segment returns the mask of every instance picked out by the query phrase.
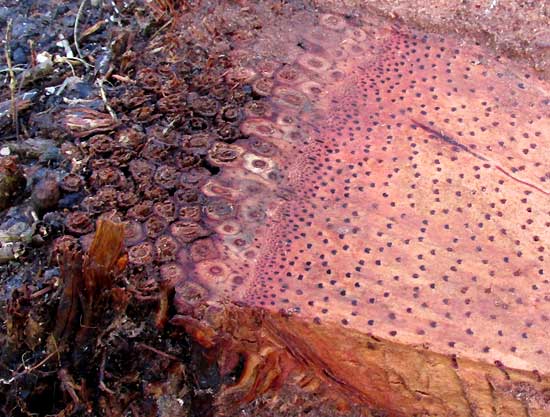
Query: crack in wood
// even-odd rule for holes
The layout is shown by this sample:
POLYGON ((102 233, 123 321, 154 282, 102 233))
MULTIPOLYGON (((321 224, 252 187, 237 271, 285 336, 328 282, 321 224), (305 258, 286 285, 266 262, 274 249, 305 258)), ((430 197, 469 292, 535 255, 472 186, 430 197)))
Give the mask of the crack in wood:
POLYGON ((455 376, 456 376, 457 381, 462 393, 462 395, 468 406, 469 412, 469 416, 472 417, 479 417, 477 412, 473 406, 469 397, 467 390, 463 381, 461 377, 458 372, 460 368, 457 361, 456 363, 456 367, 451 367, 449 368, 453 370, 455 376))
POLYGON ((488 161, 488 159, 479 154, 472 151, 465 145, 459 142, 455 139, 451 137, 446 134, 441 130, 436 130, 424 124, 413 119, 411 119, 414 123, 416 125, 425 131, 431 134, 431 136, 442 141, 446 143, 462 150, 483 161, 488 161))

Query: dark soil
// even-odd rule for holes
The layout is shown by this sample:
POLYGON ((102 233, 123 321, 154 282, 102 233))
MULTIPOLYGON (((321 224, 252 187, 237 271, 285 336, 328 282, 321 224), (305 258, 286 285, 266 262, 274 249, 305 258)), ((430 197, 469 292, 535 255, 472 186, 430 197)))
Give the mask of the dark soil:
MULTIPOLYGON (((172 288, 168 279, 162 279, 159 269, 162 261, 176 255, 166 252, 129 264, 123 253, 113 269, 94 282, 101 254, 90 248, 98 218, 108 218, 116 222, 129 220, 131 207, 141 203, 153 205, 171 197, 176 190, 159 175, 154 179, 139 171, 140 167, 163 168, 170 173, 174 165, 195 175, 212 175, 203 160, 209 140, 232 141, 238 133, 238 120, 229 114, 230 105, 242 105, 249 97, 249 92, 237 85, 232 91, 218 83, 227 69, 223 59, 175 32, 176 16, 185 12, 185 4, 128 2, 75 2, 26 1, 5 3, 0 9, 1 38, 8 41, 9 66, 2 49, 2 84, 0 91, 0 147, 2 151, 0 179, 3 207, 0 220, 0 297, 2 321, 0 332, 0 414, 8 416, 52 415, 161 416, 210 415, 213 392, 220 386, 215 367, 188 340, 184 332, 170 324, 172 288), (175 139, 201 133, 193 150, 174 155, 175 139), (195 97, 215 95, 226 105, 213 110, 199 108, 195 97), (16 88, 10 88, 11 74, 16 88)), ((148 230, 147 239, 153 242, 161 231, 148 230)), ((194 199, 191 185, 185 198, 194 199)), ((126 232, 126 239, 141 239, 126 232)))

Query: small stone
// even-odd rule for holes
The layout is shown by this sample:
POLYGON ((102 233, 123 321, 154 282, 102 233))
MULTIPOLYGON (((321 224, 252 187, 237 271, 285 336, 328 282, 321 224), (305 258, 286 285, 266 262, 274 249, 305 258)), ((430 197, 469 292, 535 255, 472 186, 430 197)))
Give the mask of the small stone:
POLYGON ((82 200, 84 196, 82 193, 70 193, 61 198, 58 203, 58 208, 65 208, 69 209, 73 208, 79 204, 82 200))
POLYGON ((31 201, 37 210, 42 212, 49 211, 57 206, 60 195, 60 190, 56 178, 50 174, 46 174, 45 178, 42 179, 34 186, 31 197, 31 201))
POLYGON ((76 16, 74 15, 65 15, 62 19, 62 24, 65 26, 69 27, 73 27, 75 23, 76 19, 76 16))
POLYGON ((27 55, 25 51, 22 47, 18 47, 13 51, 12 56, 13 64, 18 65, 23 65, 27 63, 27 55))
POLYGON ((30 19, 24 18, 20 18, 13 23, 12 34, 12 39, 20 39, 24 37, 28 37, 38 33, 37 25, 30 19))
POLYGON ((10 207, 18 196, 24 191, 26 184, 26 179, 22 171, 17 162, 17 158, 13 156, 9 156, 0 158, 0 211, 10 207))

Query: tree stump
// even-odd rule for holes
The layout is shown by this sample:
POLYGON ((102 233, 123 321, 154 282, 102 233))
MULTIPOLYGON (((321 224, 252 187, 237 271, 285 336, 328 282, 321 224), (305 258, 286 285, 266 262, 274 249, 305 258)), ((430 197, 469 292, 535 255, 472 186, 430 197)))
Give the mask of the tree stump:
POLYGON ((550 294, 548 250, 550 184, 548 102, 548 84, 536 72, 458 35, 426 33, 369 14, 359 17, 303 12, 264 23, 257 37, 238 43, 232 60, 241 66, 228 72, 228 83, 250 83, 259 100, 248 108, 240 130, 248 138, 211 148, 208 162, 221 170, 201 188, 210 201, 206 209, 207 224, 215 233, 191 242, 188 260, 165 269, 175 284, 177 314, 171 321, 182 325, 213 355, 224 375, 245 362, 237 385, 227 385, 218 396, 221 411, 288 387, 332 399, 337 409, 392 416, 550 416, 550 294))

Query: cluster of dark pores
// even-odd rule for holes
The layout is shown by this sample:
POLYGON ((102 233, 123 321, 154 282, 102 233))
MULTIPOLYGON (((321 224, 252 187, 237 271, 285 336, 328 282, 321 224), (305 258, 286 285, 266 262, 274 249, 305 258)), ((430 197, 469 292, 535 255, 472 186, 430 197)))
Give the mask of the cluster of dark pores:
MULTIPOLYGON (((130 273, 140 277, 155 277, 160 281, 178 285, 178 291, 191 300, 199 293, 203 298, 207 292, 199 283, 187 280, 194 263, 218 257, 218 253, 208 237, 216 233, 225 234, 218 226, 229 219, 237 220, 243 216, 258 220, 264 215, 257 211, 238 214, 239 204, 235 197, 207 185, 220 169, 240 157, 242 147, 231 145, 237 142, 248 149, 253 158, 242 163, 251 173, 262 175, 276 183, 282 181, 285 165, 272 169, 270 157, 277 154, 277 140, 296 144, 292 148, 298 149, 305 134, 294 122, 294 116, 310 102, 314 102, 327 80, 342 79, 342 72, 328 67, 328 61, 320 55, 305 55, 297 65, 282 65, 270 60, 263 60, 248 67, 234 67, 222 58, 216 64, 200 47, 190 47, 179 55, 186 58, 174 63, 163 63, 135 69, 135 85, 126 86, 121 95, 110 100, 115 112, 121 115, 122 127, 111 133, 97 134, 82 141, 87 162, 86 175, 68 174, 60 185, 65 195, 86 194, 76 209, 67 214, 65 221, 66 234, 57 243, 65 246, 68 240, 77 241, 86 250, 94 234, 96 219, 105 217, 124 223, 130 273)), ((65 145, 64 153, 76 159, 84 157, 82 149, 65 145)), ((214 262, 207 272, 210 276, 219 274, 225 267, 214 262)), ((233 278, 233 285, 239 285, 244 279, 238 275, 233 278)), ((242 246, 245 242, 235 238, 235 246, 242 246)), ((252 195, 255 191, 252 186, 246 189, 252 195)))
POLYGON ((541 158, 530 159, 541 146, 544 98, 524 94, 530 73, 510 83, 501 70, 477 69, 475 61, 464 59, 458 46, 441 38, 396 33, 386 45, 367 42, 368 34, 333 16, 324 16, 326 37, 304 41, 305 53, 292 65, 275 72, 273 78, 279 86, 274 88, 272 78, 255 80, 257 88, 271 90, 270 108, 245 122, 242 130, 273 144, 295 143, 293 158, 307 152, 302 177, 294 186, 297 195, 285 214, 287 225, 277 238, 285 244, 280 252, 271 254, 252 293, 254 303, 295 312, 309 310, 317 323, 331 314, 345 325, 366 315, 364 322, 373 329, 384 320, 384 335, 392 337, 399 335, 398 320, 406 320, 420 338, 437 331, 441 326, 462 320, 462 334, 445 342, 451 349, 479 338, 476 347, 482 355, 491 352, 492 337, 502 341, 508 337, 507 351, 537 356, 548 354, 540 343, 529 343, 530 331, 547 325, 550 318, 543 310, 536 318, 522 315, 527 296, 547 307, 550 299, 541 291, 550 284, 546 276, 543 237, 550 224, 544 206, 537 206, 548 191, 543 187, 550 176, 541 158), (310 142, 295 128, 314 112, 318 93, 334 87, 344 78, 346 58, 359 62, 352 75, 356 88, 333 99, 325 120, 315 125, 323 129, 322 146, 310 142), (412 317, 419 311, 440 311, 437 302, 444 305, 441 317, 420 323, 412 317), (368 206, 388 217, 383 228, 368 223, 368 206), (392 181, 397 185, 405 166, 413 170, 408 189, 392 189, 392 181), (435 142, 440 149, 429 166, 421 166, 418 161, 435 142), (488 199, 467 193, 462 185, 470 182, 483 193, 493 193, 488 199), (338 270, 331 262, 351 254, 349 271, 338 270), (480 318, 491 322, 496 334, 481 336, 480 318), (407 292, 410 305, 392 304, 392 295, 407 292), (522 326, 514 333, 506 311, 514 311, 522 326), (499 239, 511 239, 513 248, 507 254, 498 248, 499 239), (322 211, 337 208, 341 209, 341 216, 323 216, 322 211), (432 206, 425 210, 419 203, 432 193, 432 206), (406 226, 407 219, 421 216, 418 227, 406 226), (400 130, 409 128, 419 134, 401 138, 400 130), (410 253, 415 259, 407 264, 398 253, 410 253), (461 161, 466 155, 475 159, 468 169, 461 161), (429 189, 419 189, 424 176, 429 175, 429 189), (521 213, 506 204, 517 198, 521 213), (522 290, 510 284, 523 275, 522 290), (341 41, 337 46, 329 40, 336 33, 341 41), (428 273, 434 269, 444 271, 439 278, 428 273), (493 137, 502 128, 510 137, 493 137), (336 241, 330 236, 340 225, 341 230, 336 241), (492 257, 493 250, 503 254, 498 260, 492 257), (529 110, 525 116, 520 115, 522 105, 529 110), (500 99, 507 110, 498 112, 500 99), (373 226, 359 245, 362 233, 373 226), (472 111, 467 104, 480 102, 472 111), (469 276, 470 269, 477 269, 477 274, 469 276), (432 231, 441 223, 441 232, 432 231), (460 102, 460 97, 467 97, 466 104, 460 102), (432 241, 433 232, 441 237, 432 241), (442 299, 436 300, 439 287, 442 299))
POLYGON ((308 185, 307 180, 299 172, 290 172, 297 159, 311 159, 318 155, 311 147, 312 126, 322 121, 317 111, 327 85, 344 80, 344 73, 335 63, 348 53, 362 53, 357 43, 366 39, 366 33, 358 27, 348 27, 340 17, 325 15, 320 18, 320 25, 300 37, 299 47, 305 50, 295 61, 281 64, 274 60, 267 59, 252 63, 242 71, 249 79, 253 95, 259 99, 244 105, 245 120, 241 123, 241 131, 250 139, 237 142, 234 146, 224 150, 224 154, 231 150, 236 155, 234 163, 228 160, 213 162, 223 167, 218 178, 205 184, 202 190, 210 196, 229 203, 231 208, 222 213, 207 213, 208 222, 216 231, 217 236, 215 249, 201 257, 192 256, 198 281, 217 288, 219 294, 224 293, 250 301, 259 293, 261 297, 274 299, 275 295, 268 292, 274 288, 261 276, 261 272, 256 266, 263 262, 261 253, 269 253, 276 227, 270 223, 268 212, 275 212, 287 202, 297 198, 296 190, 308 185), (319 45, 327 28, 336 28, 333 48, 324 48, 319 45), (232 292, 241 286, 238 297, 232 292), (338 41, 345 40, 340 46, 338 41), (247 281, 248 285, 240 286, 247 281))
MULTIPOLYGON (((116 131, 97 134, 81 141, 81 149, 65 144, 64 153, 75 159, 82 158, 87 164, 83 171, 65 176, 60 186, 65 195, 83 196, 76 209, 70 211, 65 219, 66 236, 61 237, 57 243, 65 246, 68 240, 77 241, 86 251, 93 237, 97 218, 107 218, 124 223, 130 273, 171 281, 179 279, 182 272, 178 265, 186 264, 188 244, 213 233, 202 220, 206 213, 223 212, 225 203, 206 198, 199 189, 218 169, 206 159, 213 146, 222 147, 242 137, 239 127, 244 114, 242 110, 254 100, 251 87, 237 70, 232 70, 227 62, 213 62, 204 49, 196 46, 189 46, 178 54, 186 59, 173 63, 162 63, 135 68, 135 84, 121 88, 122 93, 109 101, 123 123, 116 131)), ((232 159, 231 155, 219 150, 219 157, 232 159)), ((54 253, 58 250, 54 242, 54 253)))

